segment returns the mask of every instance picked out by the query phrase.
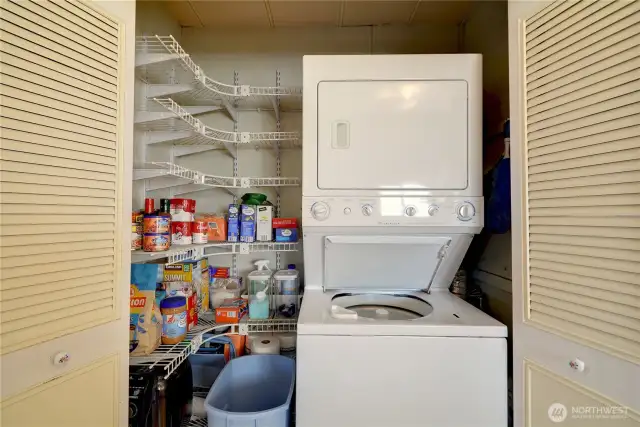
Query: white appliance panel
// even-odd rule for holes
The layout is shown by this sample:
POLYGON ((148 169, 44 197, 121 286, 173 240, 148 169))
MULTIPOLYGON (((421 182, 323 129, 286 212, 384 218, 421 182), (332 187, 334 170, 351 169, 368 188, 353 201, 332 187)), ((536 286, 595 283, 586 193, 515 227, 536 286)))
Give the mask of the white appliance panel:
POLYGON ((391 426, 414 427, 434 426, 441 427, 507 427, 507 341, 503 338, 402 337, 398 336, 298 336, 296 423, 297 427, 387 427, 391 426))
POLYGON ((374 80, 370 81, 321 81, 317 87, 318 129, 318 188, 330 190, 451 189, 460 190, 468 187, 467 155, 468 151, 468 83, 463 80, 374 80))

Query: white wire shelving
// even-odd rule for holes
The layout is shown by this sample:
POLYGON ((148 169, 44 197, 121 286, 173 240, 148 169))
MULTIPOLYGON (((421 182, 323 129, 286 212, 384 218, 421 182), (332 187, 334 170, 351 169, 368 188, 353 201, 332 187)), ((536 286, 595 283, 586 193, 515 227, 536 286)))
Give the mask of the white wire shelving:
POLYGON ((180 262, 199 259, 204 256, 221 255, 248 254, 262 252, 291 252, 299 250, 299 242, 255 242, 251 243, 229 242, 223 242, 222 241, 203 244, 199 244, 180 246, 173 246, 169 250, 160 252, 145 252, 141 250, 131 251, 131 263, 144 263, 167 258, 165 264, 172 264, 180 262))
POLYGON ((166 36, 155 35, 151 36, 139 36, 136 40, 136 65, 139 74, 147 83, 165 86, 157 88, 157 93, 171 94, 171 88, 167 84, 173 85, 176 96, 192 100, 205 102, 220 101, 228 111, 233 120, 237 122, 237 111, 233 104, 240 106, 254 106, 258 108, 272 108, 278 120, 280 119, 280 106, 278 100, 283 97, 290 97, 301 98, 302 92, 300 87, 236 85, 225 84, 210 77, 196 64, 190 56, 171 35, 166 36), (179 68, 187 78, 179 83, 179 77, 175 76, 175 68, 172 64, 179 63, 179 68))
POLYGON ((288 187, 300 185, 300 179, 296 177, 233 177, 212 175, 188 169, 176 164, 167 162, 149 162, 134 166, 133 180, 150 180, 156 178, 170 177, 175 180, 164 181, 148 186, 147 191, 152 191, 164 188, 182 187, 182 189, 174 193, 175 195, 214 188, 223 188, 236 197, 238 191, 245 191, 249 188, 264 187, 288 187), (193 185, 184 187, 185 182, 193 185))
POLYGON ((197 326, 187 333, 186 339, 174 345, 160 345, 152 354, 145 356, 129 356, 129 365, 151 368, 163 367, 165 380, 192 354, 195 354, 203 343, 204 335, 208 333, 217 334, 235 334, 246 335, 251 332, 296 332, 297 319, 274 318, 262 320, 252 320, 246 316, 237 324, 216 324, 211 313, 200 314, 197 326))
POLYGON ((208 427, 207 419, 203 418, 200 418, 193 416, 188 420, 185 420, 181 426, 179 427, 208 427))
POLYGON ((160 345, 152 354, 145 356, 133 356, 129 357, 129 366, 141 366, 151 368, 162 367, 165 372, 164 378, 167 379, 189 355, 193 354, 198 351, 202 342, 203 334, 216 329, 230 328, 230 333, 239 333, 239 329, 237 324, 231 325, 216 325, 211 314, 204 314, 198 320, 198 325, 188 332, 185 340, 173 345, 160 345))

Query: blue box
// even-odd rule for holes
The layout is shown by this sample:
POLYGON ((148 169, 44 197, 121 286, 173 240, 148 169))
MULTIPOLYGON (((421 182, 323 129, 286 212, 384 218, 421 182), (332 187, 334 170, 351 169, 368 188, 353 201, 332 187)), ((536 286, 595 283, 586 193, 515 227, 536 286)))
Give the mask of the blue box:
POLYGON ((275 228, 275 242, 298 242, 298 228, 275 228))
POLYGON ((255 205, 246 205, 242 204, 240 211, 240 241, 247 243, 255 242, 256 234, 256 225, 257 211, 255 205))
POLYGON ((227 240, 231 242, 238 242, 240 233, 240 209, 239 205, 231 204, 228 209, 228 219, 227 236, 227 240))

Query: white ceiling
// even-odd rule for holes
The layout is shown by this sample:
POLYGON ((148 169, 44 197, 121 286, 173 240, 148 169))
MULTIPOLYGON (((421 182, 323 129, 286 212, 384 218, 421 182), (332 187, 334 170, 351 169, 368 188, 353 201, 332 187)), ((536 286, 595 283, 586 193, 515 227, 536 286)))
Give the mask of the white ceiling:
POLYGON ((458 23, 467 19, 472 0, 251 0, 170 0, 165 2, 166 6, 182 27, 238 28, 242 27, 259 28, 301 26, 353 26, 393 24, 418 25, 433 23, 458 23))

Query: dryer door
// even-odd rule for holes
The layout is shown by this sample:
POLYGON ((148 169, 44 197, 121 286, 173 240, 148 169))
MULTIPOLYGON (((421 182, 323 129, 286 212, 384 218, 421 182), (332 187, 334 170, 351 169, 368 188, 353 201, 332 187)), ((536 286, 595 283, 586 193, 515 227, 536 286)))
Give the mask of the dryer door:
POLYGON ((467 82, 462 80, 441 81, 415 80, 393 81, 322 81, 318 85, 318 185, 320 189, 334 190, 443 189, 461 190, 467 188, 467 155, 468 139, 467 82))

